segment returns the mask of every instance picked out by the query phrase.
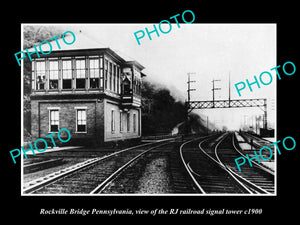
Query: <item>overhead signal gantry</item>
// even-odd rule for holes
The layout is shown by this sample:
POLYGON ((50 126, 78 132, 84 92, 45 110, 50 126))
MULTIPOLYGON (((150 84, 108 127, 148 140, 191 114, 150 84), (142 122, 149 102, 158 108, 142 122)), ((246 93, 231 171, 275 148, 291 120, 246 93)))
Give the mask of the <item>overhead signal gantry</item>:
POLYGON ((193 73, 188 73, 188 91, 187 89, 188 95, 188 99, 186 103, 187 109, 187 114, 189 114, 192 110, 197 109, 201 109, 222 108, 233 108, 254 107, 259 107, 264 113, 264 129, 267 129, 267 99, 265 98, 249 99, 231 99, 230 96, 230 77, 229 80, 229 96, 228 100, 215 100, 214 91, 216 90, 220 90, 220 88, 216 88, 214 83, 221 80, 212 80, 213 86, 212 90, 213 92, 213 99, 211 102, 210 100, 206 101, 191 101, 190 98, 190 91, 194 91, 196 89, 191 89, 190 87, 190 83, 196 81, 191 81, 189 75, 193 73))

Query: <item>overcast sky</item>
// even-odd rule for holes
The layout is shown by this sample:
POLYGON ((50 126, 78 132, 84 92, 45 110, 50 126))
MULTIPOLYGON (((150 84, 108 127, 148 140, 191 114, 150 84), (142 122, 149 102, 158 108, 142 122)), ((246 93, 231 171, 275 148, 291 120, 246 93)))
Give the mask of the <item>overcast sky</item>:
MULTIPOLYGON (((269 70, 276 66, 276 24, 181 24, 179 29, 176 24, 172 24, 172 30, 167 34, 160 33, 158 38, 155 33, 151 33, 152 41, 146 34, 144 38, 140 39, 141 45, 138 45, 133 33, 146 28, 153 30, 153 24, 67 24, 59 27, 63 30, 70 30, 76 34, 80 30, 89 37, 141 63, 145 68, 144 72, 149 80, 164 84, 171 89, 171 93, 178 99, 185 100, 187 87, 187 72, 194 72, 191 78, 197 82, 191 85, 197 90, 191 93, 191 100, 212 100, 212 79, 222 79, 214 84, 221 90, 215 92, 215 99, 228 99, 228 78, 230 72, 231 80, 231 99, 248 98, 268 98, 268 118, 272 125, 275 121, 275 108, 276 84, 275 73, 269 70), (254 81, 253 75, 259 76, 262 71, 270 71, 273 75, 273 83, 267 86, 262 85, 259 90, 254 84, 252 93, 248 88, 241 92, 243 97, 239 97, 234 87, 234 83, 247 80, 254 81)), ((199 110, 194 111, 209 117, 209 121, 219 126, 224 125, 232 129, 237 129, 240 124, 250 120, 252 115, 262 115, 262 110, 255 108, 245 108, 241 109, 221 109, 199 110)), ((167 30, 168 26, 162 29, 167 30)))

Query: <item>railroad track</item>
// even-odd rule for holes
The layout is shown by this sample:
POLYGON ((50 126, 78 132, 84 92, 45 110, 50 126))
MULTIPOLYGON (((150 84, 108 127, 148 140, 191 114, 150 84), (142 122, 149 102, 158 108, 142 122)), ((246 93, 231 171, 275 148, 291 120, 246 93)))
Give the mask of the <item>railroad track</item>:
POLYGON ((150 152, 144 155, 135 163, 134 163, 123 172, 115 178, 103 188, 102 188, 100 192, 106 194, 125 193, 136 194, 134 193, 147 194, 174 194, 178 193, 182 194, 189 193, 197 193, 186 174, 183 166, 178 155, 178 149, 182 141, 173 141, 165 145, 157 147, 150 152))
POLYGON ((161 141, 154 143, 149 143, 125 149, 103 157, 93 158, 86 161, 64 169, 27 183, 23 188, 23 193, 30 194, 91 194, 100 193, 101 191, 106 185, 135 161, 145 154, 154 149, 163 146, 170 142, 170 140, 166 141, 161 141))
POLYGON ((273 151, 274 153, 274 145, 270 145, 272 142, 262 138, 260 138, 249 133, 244 132, 240 132, 240 135, 245 139, 248 144, 251 144, 251 139, 252 141, 252 143, 254 147, 259 149, 260 148, 264 146, 266 146, 270 147, 273 151))
POLYGON ((169 163, 169 171, 174 193, 192 193, 215 194, 267 194, 274 193, 274 174, 269 173, 253 162, 254 167, 244 165, 242 172, 238 172, 234 159, 241 156, 242 153, 235 147, 234 138, 233 134, 215 134, 207 137, 196 138, 187 141, 180 145, 179 142, 175 143, 169 143, 173 140, 168 140, 144 144, 119 151, 103 157, 93 158, 86 161, 64 169, 28 183, 23 188, 23 192, 29 194, 95 194, 106 193, 105 190, 112 182, 126 176, 126 170, 128 176, 134 180, 135 172, 139 161, 144 158, 145 163, 150 160, 152 156, 160 157, 159 154, 169 154, 170 158, 169 163), (179 146, 180 158, 175 154, 179 146), (158 154, 152 154, 146 154, 156 150, 158 154), (180 159, 184 164, 179 163, 180 159))
POLYGON ((274 193, 274 173, 268 170, 257 163, 252 159, 253 168, 247 163, 245 163, 240 172, 238 169, 234 160, 235 159, 242 156, 245 157, 236 147, 234 141, 234 134, 229 132, 223 139, 219 141, 215 148, 216 159, 234 175, 238 179, 246 186, 250 189, 255 193, 264 194, 269 194, 274 193))
POLYGON ((254 163, 254 167, 244 166, 242 172, 239 172, 236 166, 234 159, 241 156, 241 153, 237 151, 234 145, 234 140, 232 134, 223 134, 221 135, 212 135, 208 137, 200 139, 188 141, 183 144, 180 149, 181 158, 184 165, 199 192, 205 194, 269 194, 274 193, 274 174, 270 173, 258 165, 254 163))
POLYGON ((199 149, 199 140, 201 144, 202 143, 207 140, 211 140, 211 137, 206 138, 195 139, 184 143, 180 146, 180 153, 182 161, 185 167, 194 183, 198 191, 203 194, 237 194, 250 193, 250 190, 224 168, 221 164, 214 160, 207 154, 203 151, 199 149))

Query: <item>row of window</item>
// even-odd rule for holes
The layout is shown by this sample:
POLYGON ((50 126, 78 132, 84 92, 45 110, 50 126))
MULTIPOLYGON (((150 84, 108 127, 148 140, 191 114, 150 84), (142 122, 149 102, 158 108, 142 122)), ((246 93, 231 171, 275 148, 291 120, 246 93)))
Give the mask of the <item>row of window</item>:
POLYGON ((98 88, 104 88, 120 94, 121 76, 121 70, 119 66, 105 59, 103 64, 103 57, 98 57, 96 58, 84 58, 54 59, 52 58, 44 60, 37 60, 33 62, 32 81, 32 88, 37 90, 54 89, 70 89, 77 88, 75 89, 98 88))
MULTIPOLYGON (((87 132, 87 109, 83 108, 77 108, 76 111, 76 132, 87 132)), ((49 112, 49 131, 52 132, 58 132, 59 130, 59 109, 50 109, 49 112)), ((126 120, 126 129, 128 133, 130 130, 130 113, 120 112, 119 116, 120 128, 120 132, 124 132, 124 128, 125 122, 126 120)), ((115 110, 111 110, 111 131, 113 134, 116 130, 115 129, 115 120, 116 122, 115 114, 115 110)), ((131 115, 133 115, 133 133, 137 132, 137 117, 135 113, 131 115)))
MULTIPOLYGON (((125 124, 125 120, 126 122, 126 131, 129 132, 130 130, 130 121, 131 123, 130 116, 131 114, 129 113, 123 112, 119 112, 119 123, 120 132, 124 132, 125 124)), ((115 122, 116 120, 115 115, 115 111, 113 110, 111 110, 111 132, 114 133, 115 131, 115 122)), ((133 115, 133 132, 136 133, 137 131, 137 119, 136 114, 132 114, 133 115)))
MULTIPOLYGON (((86 109, 76 109, 76 132, 87 132, 87 122, 86 117, 87 119, 86 113, 86 109)), ((57 109, 53 109, 49 110, 49 131, 52 132, 58 132, 59 130, 59 110, 57 109)))

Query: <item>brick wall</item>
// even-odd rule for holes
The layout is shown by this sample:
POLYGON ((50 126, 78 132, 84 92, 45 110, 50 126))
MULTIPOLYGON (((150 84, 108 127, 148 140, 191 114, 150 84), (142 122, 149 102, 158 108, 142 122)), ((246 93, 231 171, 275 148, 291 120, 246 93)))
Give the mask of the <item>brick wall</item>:
MULTIPOLYGON (((49 110, 54 109, 59 109, 59 129, 66 128, 71 132, 71 139, 69 144, 80 145, 102 145, 104 142, 117 141, 129 139, 135 139, 140 138, 141 134, 140 113, 139 109, 132 108, 127 112, 121 110, 123 114, 123 130, 120 129, 120 107, 118 102, 109 101, 106 99, 99 101, 96 99, 92 99, 88 100, 31 100, 31 128, 33 141, 38 138, 43 138, 52 132, 49 131, 49 110), (76 132, 76 110, 79 106, 80 108, 84 107, 87 111, 87 132, 85 133, 76 132), (112 132, 111 116, 112 116, 111 112, 113 109, 115 118, 114 122, 115 130, 112 132), (127 129, 127 114, 131 115, 130 116, 129 132, 127 129), (133 118, 134 113, 136 120, 136 130, 133 129, 133 118)), ((50 137, 48 142, 51 142, 50 137)), ((60 143, 57 139, 56 142, 60 143)))
POLYGON ((39 122, 39 116, 38 101, 31 100, 31 134, 33 139, 35 139, 39 138, 39 125, 38 120, 39 122))
POLYGON ((79 145, 87 145, 100 144, 103 140, 103 123, 104 119, 103 108, 103 102, 99 102, 95 100, 81 101, 45 101, 31 100, 32 113, 31 111, 32 124, 31 126, 33 139, 39 138, 43 138, 47 135, 51 133, 49 130, 49 109, 59 109, 59 129, 66 128, 71 132, 71 143, 75 143, 79 145), (86 108, 87 116, 87 129, 85 133, 80 132, 76 132, 76 108, 81 107, 86 108))

